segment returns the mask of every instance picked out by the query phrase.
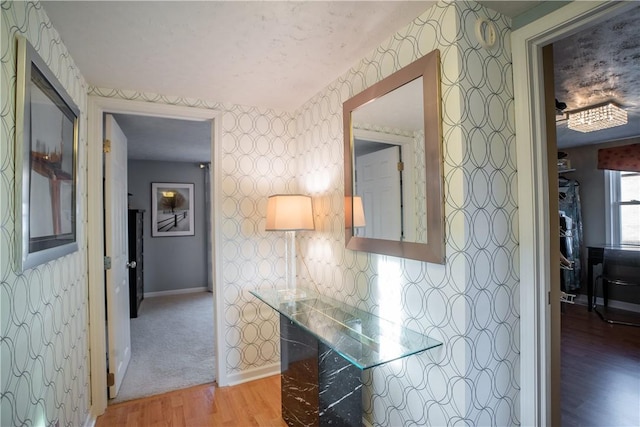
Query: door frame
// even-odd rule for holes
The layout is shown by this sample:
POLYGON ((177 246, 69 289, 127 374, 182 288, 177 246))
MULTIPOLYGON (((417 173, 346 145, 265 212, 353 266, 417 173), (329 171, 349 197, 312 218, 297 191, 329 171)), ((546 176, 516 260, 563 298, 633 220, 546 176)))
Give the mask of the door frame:
MULTIPOLYGON (((221 152, 220 145, 222 128, 221 124, 222 112, 217 110, 104 97, 90 95, 88 99, 87 116, 88 133, 87 156, 87 234, 85 238, 88 242, 89 326, 91 414, 95 419, 107 409, 106 347, 104 271, 103 259, 104 255, 103 186, 102 142, 104 133, 103 113, 132 114, 197 121, 209 121, 211 125, 211 156, 210 161, 213 168, 212 176, 211 197, 212 205, 216 205, 220 194, 218 173, 221 162, 221 152)), ((222 324, 222 314, 221 299, 216 297, 221 294, 221 265, 216 254, 219 247, 219 235, 216 231, 219 219, 215 209, 211 209, 210 215, 211 227, 210 235, 213 259, 211 275, 214 281, 213 303, 214 307, 214 326, 215 334, 214 347, 216 363, 216 380, 220 383, 226 383, 225 372, 220 355, 223 348, 223 331, 219 330, 222 324)))
POLYGON ((520 419, 521 425, 553 425, 552 408, 560 403, 551 401, 551 388, 560 389, 560 378, 551 378, 551 331, 560 329, 559 321, 552 325, 549 298, 551 274, 550 246, 551 230, 549 225, 548 156, 546 135, 542 47, 575 33, 588 25, 604 21, 612 15, 637 6, 635 2, 590 2, 574 1, 533 22, 513 31, 511 40, 512 49, 517 160, 520 252, 520 419))

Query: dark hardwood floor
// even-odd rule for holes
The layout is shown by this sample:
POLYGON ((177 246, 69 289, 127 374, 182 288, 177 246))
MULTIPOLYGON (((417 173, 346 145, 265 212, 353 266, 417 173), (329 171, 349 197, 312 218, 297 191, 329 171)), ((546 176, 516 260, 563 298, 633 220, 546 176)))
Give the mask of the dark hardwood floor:
MULTIPOLYGON (((586 306, 565 304, 562 315, 561 370, 562 391, 561 389, 562 427, 586 426, 609 427, 640 426, 640 327, 613 325, 603 322, 595 312, 588 312, 586 306)), ((610 309, 606 313, 613 319, 640 322, 640 314, 610 309)))

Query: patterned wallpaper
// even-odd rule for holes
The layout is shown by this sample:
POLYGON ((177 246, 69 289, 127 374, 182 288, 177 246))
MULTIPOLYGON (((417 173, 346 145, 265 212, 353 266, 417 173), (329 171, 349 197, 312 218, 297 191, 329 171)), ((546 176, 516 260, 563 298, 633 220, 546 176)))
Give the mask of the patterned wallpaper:
POLYGON ((375 368, 366 375, 365 407, 367 419, 374 425, 519 425, 519 315, 518 311, 516 171, 509 21, 476 4, 457 1, 451 4, 442 2, 419 17, 308 102, 296 113, 299 183, 302 192, 312 194, 318 220, 316 232, 302 234, 299 246, 309 266, 312 278, 326 293, 444 341, 441 349, 375 368), (444 181, 446 228, 446 265, 440 265, 344 250, 342 204, 343 193, 342 102, 405 65, 436 48, 441 50, 444 148, 444 181), (498 28, 498 44, 489 51, 481 48, 474 35, 475 19, 481 16, 489 17, 498 28))
POLYGON ((0 170, 0 254, 1 406, 0 425, 47 425, 59 421, 59 426, 79 426, 85 423, 90 405, 89 373, 86 238, 86 182, 82 177, 86 176, 86 99, 87 85, 39 3, 3 1, 1 5, 2 75, 0 170), (80 212, 78 233, 79 251, 22 273, 16 272, 14 196, 14 141, 15 135, 16 35, 23 35, 28 39, 81 109, 78 176, 80 212))
POLYGON ((224 346, 218 357, 225 361, 226 375, 231 383, 241 380, 253 370, 279 364, 279 320, 274 311, 256 300, 248 291, 260 287, 272 287, 283 284, 285 279, 285 259, 273 254, 284 254, 284 233, 265 232, 266 199, 270 194, 296 192, 295 133, 293 117, 288 113, 254 107, 222 104, 203 100, 147 93, 91 87, 88 91, 90 95, 201 108, 209 108, 222 112, 221 163, 218 172, 214 160, 213 173, 219 175, 220 191, 213 203, 218 209, 221 246, 216 251, 222 258, 222 283, 218 288, 224 290, 216 298, 222 298, 224 306, 224 346))
MULTIPOLYGON (((313 195, 317 231, 298 233, 298 248, 310 269, 297 265, 301 282, 315 281, 323 292, 444 341, 443 348, 372 369, 366 377, 365 407, 367 419, 374 425, 510 425, 519 424, 519 334, 516 183, 513 102, 509 21, 473 2, 440 3, 405 27, 292 114, 270 110, 131 91, 89 88, 92 95, 222 110, 221 167, 216 173, 222 188, 217 201, 220 222, 222 269, 221 297, 224 303, 224 347, 218 356, 225 362, 227 376, 233 379, 279 362, 278 318, 247 291, 284 282, 284 236, 263 231, 267 196, 274 193, 298 191, 313 195), (443 110, 446 246, 445 266, 346 250, 344 246, 342 101, 435 48, 441 49, 443 110), (489 51, 480 47, 473 34, 476 17, 488 16, 498 27, 498 44, 489 51)), ((85 245, 79 253, 17 277, 12 268, 13 255, 5 250, 13 238, 12 212, 13 152, 3 144, 0 158, 2 210, 2 421, 32 419, 45 412, 49 421, 59 416, 62 425, 80 425, 88 407, 88 386, 85 245)), ((84 83, 38 5, 3 2, 2 89, 5 94, 15 83, 12 54, 6 35, 16 31, 31 32, 44 56, 85 112, 84 83)), ((13 138, 13 100, 2 97, 3 140, 13 138)))

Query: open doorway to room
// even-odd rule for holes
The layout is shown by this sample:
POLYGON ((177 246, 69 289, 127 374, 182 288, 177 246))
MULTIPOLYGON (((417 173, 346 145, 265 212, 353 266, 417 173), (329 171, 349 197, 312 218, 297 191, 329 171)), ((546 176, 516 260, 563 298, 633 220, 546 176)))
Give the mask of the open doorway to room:
MULTIPOLYGON (((637 5, 630 3, 603 3, 573 2, 538 20, 515 31, 512 40, 513 44, 514 84, 518 149, 518 164, 521 264, 521 348, 522 424, 561 424, 560 322, 551 315, 561 302, 559 280, 556 288, 551 287, 555 269, 559 268, 558 251, 554 252, 548 249, 559 243, 559 229, 550 225, 550 215, 558 215, 551 208, 552 203, 550 187, 557 179, 555 159, 557 147, 548 145, 545 112, 542 49, 546 46, 589 27, 601 24, 616 14, 627 12, 637 5)), ((603 394, 597 405, 581 404, 575 405, 576 410, 584 409, 582 416, 588 416, 598 410, 603 401, 612 399, 608 392, 615 381, 610 381, 606 387, 599 389, 603 394)), ((601 375, 599 370, 580 371, 576 381, 595 375, 601 375)), ((587 307, 583 306, 581 312, 587 312, 587 307)), ((597 422, 592 419, 586 424, 597 422)))
POLYGON ((131 355, 128 367, 114 397, 111 386, 109 403, 115 403, 215 381, 215 373, 212 294, 210 221, 211 123, 207 121, 197 121, 132 114, 114 114, 110 115, 126 139, 127 151, 127 200, 129 265, 129 304, 131 355))
MULTIPOLYGON (((561 323, 551 317, 553 306, 559 307, 559 287, 552 289, 550 280, 559 265, 558 254, 549 251, 553 241, 558 242, 559 230, 552 230, 549 219, 552 213, 549 187, 557 178, 548 164, 553 159, 552 166, 556 167, 556 150, 548 147, 545 115, 542 49, 546 46, 589 27, 602 23, 616 14, 625 13, 638 5, 633 2, 571 2, 535 21, 512 32, 515 105, 517 131, 519 209, 520 215, 520 249, 521 345, 521 423, 529 425, 561 425, 560 373, 560 340, 555 341, 554 334, 560 335, 561 323), (552 292, 556 292, 557 298, 551 297, 552 292)), ((608 387, 600 390, 602 398, 598 405, 616 400, 608 398, 608 387)), ((579 373, 581 378, 600 374, 598 369, 579 373)), ((585 414, 599 407, 589 408, 584 404, 585 414)))
MULTIPOLYGON (((551 265, 559 265, 559 283, 551 283, 560 288, 561 309, 558 314, 551 304, 551 321, 561 325, 552 327, 552 343, 556 342, 559 347, 560 407, 562 426, 640 425, 640 417, 636 404, 640 399, 640 361, 637 356, 640 349, 640 328, 627 325, 607 323, 593 308, 589 295, 593 294, 600 312, 606 312, 606 316, 627 322, 640 323, 640 286, 609 287, 608 307, 603 297, 606 284, 599 277, 603 271, 603 261, 609 265, 609 271, 640 271, 640 222, 635 219, 635 228, 626 239, 615 238, 616 219, 607 208, 614 202, 607 181, 610 173, 599 159, 599 152, 618 146, 640 143, 640 84, 636 83, 638 70, 637 62, 629 59, 640 57, 640 46, 635 41, 634 23, 640 16, 640 6, 630 10, 610 13, 600 21, 583 25, 574 33, 555 41, 543 50, 545 66, 553 62, 553 91, 549 88, 545 77, 546 105, 555 104, 555 122, 549 125, 549 188, 551 265), (596 127, 596 119, 586 118, 583 129, 574 119, 575 114, 589 108, 605 105, 610 102, 623 106, 625 119, 617 126, 611 126, 612 115, 602 129, 596 127), (615 256, 608 260, 601 254, 610 250, 615 256), (559 341, 553 338, 559 331, 559 341)), ((640 187, 636 178, 635 187, 629 183, 625 188, 628 200, 640 200, 640 187)), ((640 171, 626 171, 632 175, 640 171)), ((618 219, 626 219, 618 213, 618 219)))
MULTIPOLYGON (((109 286, 105 281, 103 258, 104 252, 105 230, 103 218, 104 208, 102 197, 103 193, 102 145, 105 113, 113 115, 130 114, 207 123, 209 127, 209 155, 197 162, 189 161, 189 167, 198 174, 204 174, 209 179, 210 191, 201 190, 211 201, 215 201, 216 189, 215 167, 211 165, 218 157, 215 141, 219 131, 219 112, 214 110, 90 96, 88 112, 89 133, 88 158, 88 220, 87 231, 90 242, 89 249, 89 291, 91 351, 91 377, 92 411, 95 415, 103 413, 108 403, 107 384, 107 343, 112 339, 108 336, 104 321, 109 300, 106 296, 109 286)), ((216 357, 220 343, 220 333, 216 328, 218 324, 217 318, 220 314, 216 307, 216 287, 219 283, 215 275, 220 271, 216 257, 215 230, 216 218, 215 209, 200 216, 211 218, 211 228, 202 232, 207 234, 212 243, 211 248, 202 247, 198 252, 206 257, 208 266, 206 268, 209 284, 200 284, 197 289, 207 296, 204 305, 209 305, 208 310, 213 313, 204 324, 211 331, 215 331, 214 338, 210 345, 213 352, 215 367, 213 371, 218 382, 225 379, 218 377, 220 362, 216 357), (212 286, 213 293, 204 292, 207 286, 212 286)), ((187 295, 194 296, 193 292, 166 295, 159 291, 161 297, 169 297, 189 299, 187 295)), ((145 299, 139 306, 138 319, 145 308, 145 299)), ((145 273, 149 266, 150 262, 145 253, 144 264, 145 273)), ((145 190, 146 197, 151 198, 151 186, 145 190)), ((145 221, 143 228, 151 229, 151 221, 145 221)), ((184 150, 179 146, 186 141, 182 137, 178 143, 178 150, 184 150)), ((173 168, 159 168, 166 173, 173 168)), ((163 318, 163 322, 169 324, 169 319, 163 318)), ((124 219, 128 215, 125 208, 124 219)), ((147 303, 153 298, 146 298, 147 303)))

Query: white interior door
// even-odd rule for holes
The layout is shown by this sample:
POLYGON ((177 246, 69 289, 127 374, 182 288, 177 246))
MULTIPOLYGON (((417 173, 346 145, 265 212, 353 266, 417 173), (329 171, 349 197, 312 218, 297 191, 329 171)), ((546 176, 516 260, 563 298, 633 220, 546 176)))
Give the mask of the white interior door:
POLYGON ((363 234, 358 230, 358 236, 390 240, 401 240, 401 197, 400 174, 398 170, 399 154, 399 147, 395 146, 357 157, 356 163, 356 172, 357 176, 356 189, 356 194, 362 196, 364 210, 366 221, 363 234))
POLYGON ((107 329, 108 337, 108 365, 109 375, 113 374, 113 384, 109 388, 109 398, 116 397, 131 357, 130 321, 129 310, 128 253, 127 237, 128 233, 127 212, 127 139, 111 115, 106 115, 105 126, 105 138, 110 148, 104 150, 105 178, 104 204, 105 208, 105 255, 111 258, 111 268, 106 270, 107 329))

